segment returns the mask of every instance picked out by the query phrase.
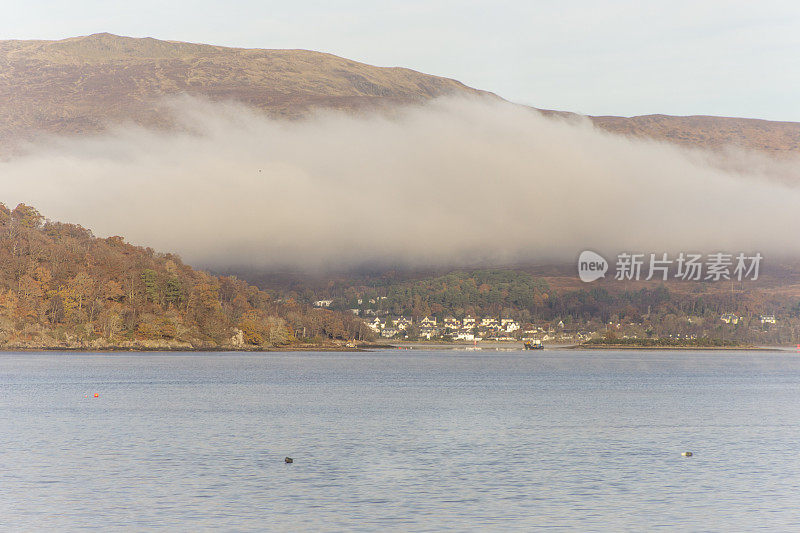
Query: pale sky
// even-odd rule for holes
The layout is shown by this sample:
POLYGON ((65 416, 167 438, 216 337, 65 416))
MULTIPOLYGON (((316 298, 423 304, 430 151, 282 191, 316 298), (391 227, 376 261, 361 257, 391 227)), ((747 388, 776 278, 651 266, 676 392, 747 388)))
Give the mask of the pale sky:
POLYGON ((55 39, 104 31, 124 35, 257 48, 301 48, 328 52, 379 66, 404 66, 427 73, 455 78, 471 86, 495 92, 508 100, 544 108, 565 110, 595 115, 704 114, 800 121, 800 1, 728 0, 611 1, 503 0, 411 0, 382 2, 375 0, 324 1, 306 0, 272 1, 147 0, 116 2, 107 0, 25 1, 2 0, 0 39, 55 39))

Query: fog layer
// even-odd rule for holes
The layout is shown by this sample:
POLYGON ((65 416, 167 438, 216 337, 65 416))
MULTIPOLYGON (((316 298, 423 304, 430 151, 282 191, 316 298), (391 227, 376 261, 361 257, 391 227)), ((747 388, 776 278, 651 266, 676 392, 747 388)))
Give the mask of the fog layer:
POLYGON ((671 250, 800 252, 800 189, 791 184, 800 173, 800 161, 771 161, 765 157, 728 150, 722 155, 689 150, 666 144, 617 136, 597 130, 587 121, 547 118, 534 111, 507 103, 477 99, 447 99, 385 113, 356 116, 329 112, 298 121, 273 120, 243 106, 181 98, 168 104, 181 130, 160 131, 122 124, 99 136, 54 139, 29 147, 27 153, 0 164, 0 202, 33 204, 48 218, 82 224, 101 236, 122 235, 134 243, 181 254, 188 261, 201 266, 300 267, 315 268, 356 266, 365 262, 410 265, 442 265, 529 260, 573 260, 582 249, 659 252, 671 250))

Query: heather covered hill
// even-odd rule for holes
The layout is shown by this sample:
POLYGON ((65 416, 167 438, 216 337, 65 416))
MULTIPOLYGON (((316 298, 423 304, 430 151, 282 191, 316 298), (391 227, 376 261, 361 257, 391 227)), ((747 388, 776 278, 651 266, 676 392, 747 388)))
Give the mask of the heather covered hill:
MULTIPOLYGON (((67 134, 100 132, 109 124, 131 121, 150 126, 170 126, 170 122, 160 105, 162 97, 185 94, 216 100, 234 100, 278 117, 298 117, 317 107, 354 111, 420 103, 445 95, 491 95, 451 79, 421 73, 405 68, 382 68, 315 51, 293 50, 244 49, 143 38, 133 38, 102 33, 56 41, 24 40, 0 41, 0 153, 7 153, 11 144, 46 133, 67 134)), ((800 154, 800 123, 706 116, 680 117, 661 115, 633 117, 589 117, 599 128, 619 134, 662 140, 688 146, 715 149, 731 145, 776 155, 800 154)))
POLYGON ((475 95, 479 92, 451 79, 427 75, 403 68, 379 68, 328 54, 304 50, 277 50, 241 49, 189 43, 122 37, 105 33, 56 41, 0 41, 0 141, 44 131, 52 133, 83 133, 100 131, 109 123, 131 120, 146 125, 165 125, 158 100, 164 96, 187 94, 217 100, 234 100, 265 111, 274 116, 296 117, 313 107, 355 110, 386 105, 415 103, 458 92, 475 95))
POLYGON ((591 117, 593 122, 600 128, 616 133, 636 137, 646 137, 690 147, 701 147, 711 149, 719 149, 728 146, 737 146, 766 153, 772 155, 783 156, 800 153, 800 123, 792 122, 782 122, 742 118, 705 116, 689 116, 647 115, 632 117, 619 117, 611 116, 591 117))
POLYGON ((11 210, 0 203, 0 348, 124 348, 169 349, 205 348, 248 349, 334 344, 338 341, 362 338, 368 333, 363 325, 346 315, 289 302, 276 302, 266 293, 234 277, 216 277, 183 264, 179 257, 128 244, 121 237, 95 238, 89 230, 76 225, 47 221, 33 208, 22 204, 11 210))

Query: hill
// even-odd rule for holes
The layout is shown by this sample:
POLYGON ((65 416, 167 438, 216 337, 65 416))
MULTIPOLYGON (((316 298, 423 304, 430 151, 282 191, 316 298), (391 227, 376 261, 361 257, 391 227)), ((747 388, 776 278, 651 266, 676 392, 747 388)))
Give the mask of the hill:
POLYGON ((610 116, 592 117, 592 121, 600 128, 619 134, 637 137, 646 137, 692 147, 701 147, 709 149, 717 149, 730 145, 742 147, 774 155, 800 154, 800 123, 792 122, 782 122, 740 118, 704 116, 688 116, 649 115, 627 118, 610 116))
POLYGON ((413 103, 452 93, 480 93, 453 80, 422 74, 405 68, 379 68, 323 53, 301 50, 271 50, 243 49, 142 38, 121 37, 104 33, 56 41, 0 41, 0 140, 22 135, 28 137, 40 131, 55 133, 83 133, 100 131, 107 123, 128 120, 148 125, 164 125, 156 103, 160 97, 184 93, 216 100, 236 100, 278 116, 296 117, 313 107, 323 107, 354 110, 379 106, 413 103))
POLYGON ((266 293, 234 277, 217 277, 183 264, 179 257, 128 244, 121 237, 95 238, 90 231, 77 225, 46 221, 34 208, 21 204, 11 211, 0 203, 0 348, 155 349, 250 349, 335 346, 337 342, 365 337, 367 329, 349 315, 318 309, 290 301, 276 302, 266 293))
POLYGON ((739 283, 671 280, 633 281, 601 280, 588 284, 580 281, 572 266, 531 267, 433 272, 384 272, 341 274, 322 279, 298 276, 288 277, 264 273, 244 277, 285 297, 308 303, 318 300, 331 300, 331 308, 356 313, 368 321, 374 318, 410 317, 416 325, 424 317, 435 317, 441 323, 445 317, 512 318, 526 324, 553 330, 560 322, 572 334, 605 331, 611 323, 619 335, 654 336, 658 338, 684 338, 690 336, 764 344, 800 343, 800 271, 795 264, 772 264, 762 272, 758 280, 739 283), (774 316, 778 322, 765 325, 759 318, 763 315, 774 316), (725 324, 720 318, 727 315, 739 317, 734 324, 725 324))
MULTIPOLYGON (((184 93, 217 100, 230 99, 258 108, 273 116, 297 117, 316 107, 357 110, 423 102, 439 96, 454 94, 491 94, 468 87, 455 80, 419 73, 405 68, 380 68, 315 51, 244 49, 142 38, 122 37, 104 33, 55 41, 0 41, 0 150, 7 151, 10 143, 34 137, 42 132, 65 134, 101 131, 108 123, 129 120, 148 125, 168 126, 157 104, 160 97, 184 93)), ((652 115, 639 117, 590 117, 598 127, 620 134, 652 138, 686 145, 716 149, 728 144, 775 154, 800 154, 800 123, 703 116, 679 117, 652 115)))

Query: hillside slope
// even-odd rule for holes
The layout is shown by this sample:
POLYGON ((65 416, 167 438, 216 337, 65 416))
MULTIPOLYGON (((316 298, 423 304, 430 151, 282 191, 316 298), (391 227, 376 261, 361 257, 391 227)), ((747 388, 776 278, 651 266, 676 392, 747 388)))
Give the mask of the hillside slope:
POLYGON ((97 34, 58 41, 0 41, 0 140, 22 135, 27 137, 39 131, 58 133, 80 133, 100 131, 109 121, 134 120, 142 124, 157 125, 163 120, 156 105, 157 98, 184 93, 218 100, 236 100, 264 110, 275 116, 298 116, 312 107, 358 109, 389 104, 406 104, 454 93, 480 93, 453 80, 425 75, 405 68, 378 68, 328 54, 302 50, 267 50, 243 49, 97 34))
POLYGON ((260 349, 274 347, 323 346, 368 335, 363 325, 347 315, 287 302, 274 302, 268 294, 234 277, 216 277, 183 264, 177 256, 130 245, 120 237, 96 238, 88 230, 76 225, 46 221, 34 208, 21 204, 11 211, 0 203, 0 349, 27 348, 67 348, 90 349, 128 348, 145 349, 260 349))
POLYGON ((692 147, 700 147, 716 149, 729 145, 738 146, 775 155, 800 154, 800 123, 738 118, 705 116, 688 116, 648 115, 628 118, 610 116, 592 117, 592 121, 601 128, 615 133, 637 137, 647 137, 692 147))
MULTIPOLYGON (((323 53, 304 50, 277 50, 243 49, 142 38, 122 37, 105 33, 56 41, 0 41, 0 151, 7 152, 9 144, 34 137, 40 133, 83 133, 101 131, 107 123, 129 120, 148 125, 168 125, 156 102, 160 97, 184 93, 220 100, 237 100, 275 116, 296 117, 315 107, 355 110, 422 102, 440 96, 454 94, 490 94, 466 86, 457 81, 400 68, 380 68, 323 53)), ((598 127, 621 134, 658 139, 696 147, 717 148, 729 144, 774 154, 800 154, 800 123, 703 116, 679 117, 652 115, 637 117, 591 117, 598 127)))

